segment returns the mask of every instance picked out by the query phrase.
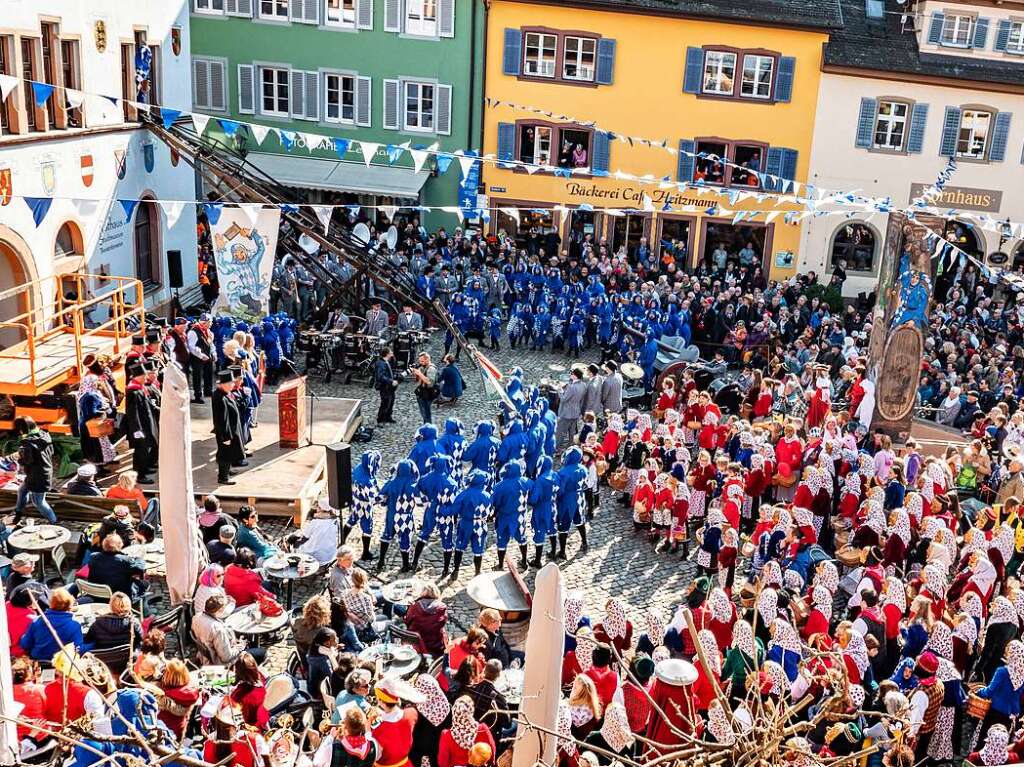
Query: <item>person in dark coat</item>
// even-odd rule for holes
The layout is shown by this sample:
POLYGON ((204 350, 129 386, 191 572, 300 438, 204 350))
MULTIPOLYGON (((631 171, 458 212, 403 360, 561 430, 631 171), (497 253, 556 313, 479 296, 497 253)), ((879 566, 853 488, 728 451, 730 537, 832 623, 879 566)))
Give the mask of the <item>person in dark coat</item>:
POLYGON ((245 460, 241 429, 241 417, 237 402, 232 392, 234 388, 234 378, 231 371, 225 370, 218 373, 216 390, 212 396, 212 405, 213 427, 217 445, 216 458, 218 469, 218 483, 223 484, 236 484, 230 479, 232 466, 245 460))
POLYGON ((146 368, 138 363, 129 366, 127 372, 130 381, 126 387, 124 427, 129 443, 133 450, 133 470, 137 472, 139 484, 153 482, 149 474, 157 463, 158 447, 158 420, 151 401, 145 389, 146 368))
POLYGON ((141 623, 132 615, 132 606, 129 597, 124 592, 114 592, 109 601, 110 612, 98 616, 85 635, 85 641, 94 649, 105 649, 130 644, 134 647, 139 647, 142 641, 141 623))
POLYGON ((406 628, 419 634, 422 644, 421 650, 435 657, 439 657, 444 654, 447 639, 445 629, 448 619, 447 606, 441 601, 438 587, 431 582, 424 585, 420 596, 409 608, 404 617, 406 628))
POLYGON ((511 726, 511 719, 508 713, 509 705, 505 697, 495 686, 503 670, 500 661, 491 658, 485 665, 481 681, 465 690, 465 694, 469 695, 474 700, 474 718, 488 726, 498 742, 498 749, 499 753, 506 749, 509 743, 504 743, 504 749, 501 736, 511 726))
POLYGON ((110 534, 101 542, 101 550, 90 557, 88 564, 88 582, 106 585, 113 591, 127 594, 135 601, 145 592, 145 584, 142 579, 146 571, 145 563, 141 560, 129 557, 122 553, 123 543, 118 534, 110 534))
POLYGON ((385 349, 375 365, 375 371, 374 386, 380 394, 380 404, 377 416, 377 424, 394 423, 392 414, 395 401, 395 390, 398 384, 394 376, 393 364, 394 354, 389 348, 385 349))
POLYGON ((54 448, 49 433, 41 430, 30 416, 18 416, 14 422, 15 431, 21 436, 18 451, 18 460, 19 466, 25 477, 18 489, 17 499, 14 514, 15 523, 20 521, 29 497, 40 513, 52 524, 58 520, 44 495, 52 489, 54 448))
POLYGON ((465 382, 456 362, 454 355, 450 354, 444 356, 444 365, 438 373, 438 385, 440 390, 438 404, 455 404, 463 394, 465 387, 465 382))

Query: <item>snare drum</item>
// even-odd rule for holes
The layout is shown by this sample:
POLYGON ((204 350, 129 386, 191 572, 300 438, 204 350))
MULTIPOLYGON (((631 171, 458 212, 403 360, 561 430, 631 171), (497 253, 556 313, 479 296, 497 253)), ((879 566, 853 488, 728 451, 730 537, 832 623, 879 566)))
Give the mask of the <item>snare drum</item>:
POLYGON ((847 567, 853 568, 858 567, 863 564, 865 552, 863 549, 847 546, 836 551, 836 559, 842 564, 847 567))

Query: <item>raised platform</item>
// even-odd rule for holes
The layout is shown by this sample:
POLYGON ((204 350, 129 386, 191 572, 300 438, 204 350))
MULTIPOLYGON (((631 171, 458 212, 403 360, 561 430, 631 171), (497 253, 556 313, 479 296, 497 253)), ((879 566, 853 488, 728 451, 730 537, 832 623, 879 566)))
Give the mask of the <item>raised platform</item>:
MULTIPOLYGON (((217 480, 216 447, 212 429, 211 404, 191 405, 192 454, 194 491, 199 496, 215 494, 232 513, 243 503, 254 503, 263 516, 289 516, 304 515, 325 489, 326 444, 342 441, 349 441, 362 422, 362 400, 331 398, 321 398, 315 401, 311 445, 294 449, 282 448, 278 441, 278 400, 276 395, 268 394, 263 397, 259 410, 259 425, 252 431, 250 466, 233 477, 234 485, 220 485, 217 480)), ((152 485, 144 488, 148 494, 154 494, 158 488, 152 485)))
POLYGON ((965 446, 968 441, 959 430, 937 424, 933 421, 914 419, 911 429, 911 436, 920 446, 921 453, 927 456, 943 457, 948 446, 959 447, 965 446))

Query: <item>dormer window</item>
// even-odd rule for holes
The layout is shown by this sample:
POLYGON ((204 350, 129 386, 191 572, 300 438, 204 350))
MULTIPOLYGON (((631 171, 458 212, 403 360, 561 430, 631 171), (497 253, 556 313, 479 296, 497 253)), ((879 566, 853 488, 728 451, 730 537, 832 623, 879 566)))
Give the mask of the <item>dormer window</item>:
POLYGON ((974 17, 967 15, 945 15, 941 35, 941 45, 951 47, 960 47, 967 48, 971 46, 972 38, 972 29, 974 22, 974 17))

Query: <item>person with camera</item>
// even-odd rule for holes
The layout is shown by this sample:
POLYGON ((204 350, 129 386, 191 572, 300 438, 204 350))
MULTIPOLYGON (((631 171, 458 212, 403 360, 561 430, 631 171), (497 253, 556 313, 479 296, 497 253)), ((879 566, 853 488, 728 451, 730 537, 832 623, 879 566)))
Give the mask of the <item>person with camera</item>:
POLYGON ((431 405, 438 395, 437 379, 438 373, 436 366, 432 364, 430 355, 426 353, 421 353, 418 358, 418 364, 409 371, 415 378, 417 382, 415 394, 423 423, 432 423, 431 405))
POLYGON ((385 347, 376 363, 374 384, 380 395, 380 403, 377 416, 378 425, 382 424, 395 423, 393 416, 393 411, 395 400, 395 391, 398 385, 398 381, 395 377, 393 368, 394 354, 390 348, 385 347))

